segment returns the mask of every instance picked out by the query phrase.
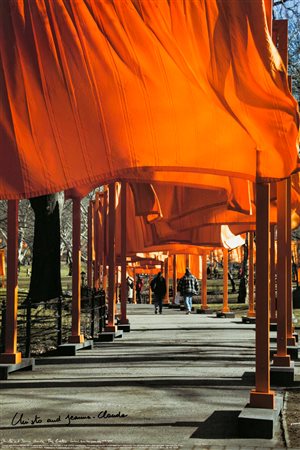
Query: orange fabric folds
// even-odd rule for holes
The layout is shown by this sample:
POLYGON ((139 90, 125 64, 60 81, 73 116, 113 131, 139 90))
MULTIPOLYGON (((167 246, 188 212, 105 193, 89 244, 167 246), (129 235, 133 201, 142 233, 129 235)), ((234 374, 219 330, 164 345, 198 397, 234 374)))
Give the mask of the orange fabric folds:
MULTIPOLYGON (((131 181, 168 181, 170 172, 202 173, 232 176, 240 178, 266 180, 288 176, 296 167, 297 112, 296 104, 289 91, 283 64, 267 30, 263 0, 155 0, 147 1, 125 0, 6 0, 0 2, 0 143, 0 198, 18 198, 34 196, 77 187, 84 184, 93 187, 101 183, 124 179, 131 181)), ((183 174, 177 181, 185 183, 183 174)))

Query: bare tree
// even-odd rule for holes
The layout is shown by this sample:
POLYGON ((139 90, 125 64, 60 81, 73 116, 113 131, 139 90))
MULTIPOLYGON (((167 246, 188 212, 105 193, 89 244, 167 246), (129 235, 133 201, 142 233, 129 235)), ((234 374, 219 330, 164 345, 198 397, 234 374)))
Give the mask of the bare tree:
MULTIPOLYGON (((33 213, 28 200, 21 200, 19 203, 19 218, 18 222, 19 224, 18 247, 18 258, 19 264, 24 264, 26 259, 30 259, 30 256, 32 252, 33 245, 34 223, 33 213)), ((6 248, 7 244, 7 201, 1 200, 0 203, 0 248, 6 248)))
POLYGON ((297 101, 300 102, 300 4, 299 0, 276 0, 273 5, 273 16, 275 20, 279 20, 284 19, 288 20, 288 72, 292 79, 292 92, 297 101))

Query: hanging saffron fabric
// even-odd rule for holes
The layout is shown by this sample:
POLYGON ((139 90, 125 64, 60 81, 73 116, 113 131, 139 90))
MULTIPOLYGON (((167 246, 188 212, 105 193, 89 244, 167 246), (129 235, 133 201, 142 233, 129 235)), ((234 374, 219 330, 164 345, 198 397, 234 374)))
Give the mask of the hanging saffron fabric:
POLYGON ((198 173, 239 177, 251 180, 269 180, 287 176, 296 168, 298 120, 296 103, 289 91, 284 66, 268 32, 263 0, 155 0, 138 2, 134 0, 97 1, 93 0, 8 0, 0 2, 0 143, 0 198, 23 198, 52 193, 86 184, 94 187, 101 183, 124 179, 132 181, 170 181, 176 172, 182 174, 176 181, 183 183, 191 177, 196 184, 198 173))

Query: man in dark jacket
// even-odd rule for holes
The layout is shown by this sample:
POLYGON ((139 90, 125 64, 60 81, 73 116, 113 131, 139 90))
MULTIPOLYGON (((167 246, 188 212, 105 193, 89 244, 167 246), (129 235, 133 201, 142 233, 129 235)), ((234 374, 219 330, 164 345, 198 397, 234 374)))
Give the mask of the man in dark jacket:
POLYGON ((136 295, 137 303, 141 303, 141 291, 143 286, 143 282, 140 276, 141 275, 137 275, 136 286, 136 295))
POLYGON ((154 294, 155 306, 155 314, 157 314, 159 308, 159 313, 162 314, 162 308, 163 298, 165 297, 166 293, 166 282, 164 277, 163 277, 161 272, 158 272, 157 276, 153 278, 150 285, 151 289, 154 294))
POLYGON ((192 275, 189 268, 187 266, 185 274, 179 281, 178 286, 178 291, 180 292, 184 299, 184 303, 186 308, 186 314, 190 314, 192 307, 192 301, 193 295, 194 295, 198 294, 199 290, 199 285, 198 281, 195 276, 192 275))

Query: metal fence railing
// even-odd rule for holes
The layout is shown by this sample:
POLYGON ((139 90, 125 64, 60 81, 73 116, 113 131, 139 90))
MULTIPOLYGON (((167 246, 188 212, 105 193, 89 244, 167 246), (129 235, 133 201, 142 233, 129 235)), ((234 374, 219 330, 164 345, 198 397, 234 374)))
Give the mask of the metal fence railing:
MULTIPOLYGON (((20 351, 24 357, 35 356, 55 350, 58 346, 67 341, 71 333, 72 318, 71 314, 72 308, 72 297, 63 295, 53 300, 38 302, 33 302, 28 295, 29 292, 19 291, 18 298, 17 331, 18 351, 20 351)), ((105 294, 104 290, 85 289, 82 293, 81 304, 81 333, 88 339, 92 339, 104 330, 106 317, 106 309, 105 294)), ((3 294, 0 298, 0 311, 1 315, 0 320, 0 352, 4 352, 6 313, 6 299, 3 294)))

